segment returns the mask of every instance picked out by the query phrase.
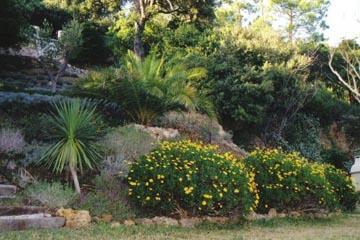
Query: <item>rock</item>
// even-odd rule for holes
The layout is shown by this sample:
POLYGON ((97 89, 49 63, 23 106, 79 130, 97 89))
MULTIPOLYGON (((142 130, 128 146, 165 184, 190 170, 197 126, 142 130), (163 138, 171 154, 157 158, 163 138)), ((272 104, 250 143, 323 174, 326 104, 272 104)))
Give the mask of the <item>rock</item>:
POLYGON ((0 216, 4 216, 19 215, 24 215, 40 213, 45 213, 47 212, 46 208, 42 207, 26 206, 19 207, 15 206, 0 206, 0 216))
POLYGON ((110 223, 112 221, 113 217, 112 215, 108 214, 103 214, 100 218, 99 220, 106 223, 110 223))
POLYGON ((249 221, 253 221, 267 219, 267 215, 259 214, 256 213, 252 211, 252 212, 249 213, 245 218, 245 219, 249 221))
POLYGON ((116 228, 121 226, 122 225, 118 222, 112 222, 110 226, 112 227, 110 228, 116 228))
POLYGON ((113 219, 112 215, 108 214, 104 214, 100 216, 101 217, 96 216, 91 219, 95 222, 97 222, 110 223, 113 219))
POLYGON ((122 223, 126 226, 131 226, 136 224, 135 221, 131 220, 126 220, 122 223))
POLYGON ((0 199, 5 198, 14 198, 16 193, 17 188, 15 187, 17 186, 9 185, 0 185, 0 199))
POLYGON ((196 226, 202 223, 202 219, 201 218, 197 218, 196 217, 192 218, 183 218, 178 221, 180 226, 183 227, 187 227, 191 228, 196 226))
POLYGON ((158 225, 171 226, 178 226, 179 224, 179 222, 175 219, 167 217, 154 217, 152 220, 154 224, 158 225))
POLYGON ((337 210, 337 211, 326 214, 328 215, 328 217, 340 216, 342 214, 341 210, 337 210))
POLYGON ((327 217, 329 216, 325 213, 318 212, 313 214, 314 218, 319 219, 329 218, 327 217))
POLYGON ((268 213, 268 218, 273 218, 277 217, 277 212, 275 208, 271 208, 268 213))
POLYGON ((59 228, 63 227, 65 223, 65 219, 62 217, 51 217, 51 215, 42 213, 42 214, 21 215, 9 216, 4 216, 0 217, 0 231, 13 230, 38 229, 59 228))
POLYGON ((227 217, 214 217, 206 216, 208 217, 204 217, 203 220, 210 223, 220 224, 224 224, 228 223, 230 219, 227 217))
POLYGON ((139 219, 135 219, 135 223, 139 225, 152 225, 155 223, 151 220, 153 219, 145 218, 137 218, 139 219))
POLYGON ((135 128, 148 133, 150 136, 159 141, 163 140, 172 139, 179 137, 180 135, 179 131, 176 129, 169 128, 151 127, 146 126, 137 124, 133 124, 135 128))
POLYGON ((76 229, 77 228, 85 227, 89 225, 91 221, 91 217, 89 213, 89 211, 84 210, 80 210, 66 209, 62 208, 57 211, 57 216, 60 216, 65 218, 65 227, 76 229))
POLYGON ((289 214, 289 216, 294 217, 301 217, 301 213, 296 211, 291 211, 289 214))

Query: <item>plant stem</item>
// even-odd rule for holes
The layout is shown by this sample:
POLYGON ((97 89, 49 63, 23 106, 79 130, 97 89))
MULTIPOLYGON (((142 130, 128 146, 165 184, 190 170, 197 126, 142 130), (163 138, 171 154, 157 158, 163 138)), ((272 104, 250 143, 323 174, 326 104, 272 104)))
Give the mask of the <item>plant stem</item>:
POLYGON ((70 166, 70 172, 71 172, 74 183, 75 188, 77 193, 80 195, 81 195, 81 191, 77 175, 77 173, 74 167, 70 166))

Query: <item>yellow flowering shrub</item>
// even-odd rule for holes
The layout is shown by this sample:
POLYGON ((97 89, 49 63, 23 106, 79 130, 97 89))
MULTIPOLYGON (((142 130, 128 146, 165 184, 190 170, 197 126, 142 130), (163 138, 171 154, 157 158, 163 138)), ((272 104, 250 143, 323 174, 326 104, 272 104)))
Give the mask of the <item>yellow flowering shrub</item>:
POLYGON ((132 165, 128 176, 129 192, 129 197, 135 204, 156 214, 171 214, 177 211, 185 211, 189 214, 194 215, 225 215, 235 211, 241 214, 245 214, 253 208, 255 208, 258 201, 258 196, 255 188, 254 175, 246 171, 244 164, 240 162, 230 153, 219 153, 216 146, 188 141, 180 141, 178 142, 162 142, 159 147, 147 155, 142 157, 132 165))
MULTIPOLYGON (((275 208, 280 211, 315 209, 322 209, 333 210, 341 207, 341 202, 331 181, 327 177, 327 169, 326 165, 317 163, 311 163, 297 153, 286 153, 278 149, 257 149, 250 154, 244 161, 249 170, 255 172, 255 180, 259 193, 260 199, 258 207, 258 212, 266 213, 271 208, 275 208)), ((341 177, 335 171, 331 170, 331 173, 334 178, 341 177)), ((348 191, 341 187, 342 191, 348 191)))

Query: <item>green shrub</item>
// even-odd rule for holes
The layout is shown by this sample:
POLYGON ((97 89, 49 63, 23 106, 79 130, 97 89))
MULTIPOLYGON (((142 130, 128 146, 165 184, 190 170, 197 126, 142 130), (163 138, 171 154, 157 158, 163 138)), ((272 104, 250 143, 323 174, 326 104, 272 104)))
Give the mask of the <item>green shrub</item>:
POLYGON ((132 218, 135 216, 134 210, 130 206, 127 201, 127 186, 123 184, 117 179, 111 176, 106 176, 102 175, 98 176, 94 179, 94 190, 86 195, 81 203, 74 205, 75 208, 89 210, 92 216, 100 216, 104 214, 111 214, 115 220, 122 220, 132 218))
POLYGON ((330 183, 332 187, 334 192, 335 192, 337 201, 340 203, 342 209, 346 211, 351 211, 355 210, 358 199, 358 195, 356 194, 354 186, 351 179, 347 174, 347 173, 339 169, 338 169, 331 165, 324 165, 325 171, 325 175, 327 179, 330 183))
POLYGON ((268 149, 260 150, 258 149, 254 151, 244 160, 246 165, 250 170, 255 172, 255 181, 258 187, 260 199, 258 209, 259 212, 265 213, 271 208, 275 208, 280 211, 302 210, 311 209, 325 209, 332 210, 340 206, 336 198, 332 186, 325 176, 324 169, 324 165, 315 163, 310 163, 297 153, 286 153, 277 149, 268 149))
POLYGON ((64 186, 60 183, 56 182, 51 183, 45 182, 39 182, 33 184, 26 189, 24 194, 36 203, 40 203, 40 204, 50 208, 57 208, 66 207, 71 201, 75 199, 76 195, 72 188, 64 186))
POLYGON ((216 147, 212 145, 205 145, 188 141, 180 141, 178 142, 162 142, 159 147, 147 155, 140 158, 137 162, 133 164, 128 177, 129 189, 129 197, 135 204, 150 212, 160 214, 171 214, 175 212, 181 213, 185 212, 192 215, 204 215, 208 214, 217 215, 221 215, 228 214, 235 211, 241 214, 245 214, 250 210, 255 207, 257 200, 256 195, 255 185, 252 179, 252 174, 247 172, 243 164, 237 161, 231 153, 219 154, 216 147))

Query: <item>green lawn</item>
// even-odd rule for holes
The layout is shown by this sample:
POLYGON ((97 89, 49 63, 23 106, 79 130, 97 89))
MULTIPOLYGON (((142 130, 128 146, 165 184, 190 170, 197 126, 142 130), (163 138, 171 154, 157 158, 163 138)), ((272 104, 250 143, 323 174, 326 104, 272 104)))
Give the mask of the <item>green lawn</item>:
POLYGON ((263 240, 268 239, 332 239, 336 240, 341 239, 360 239, 360 214, 350 214, 321 220, 301 219, 279 219, 268 221, 260 221, 238 225, 217 226, 213 225, 204 225, 194 229, 171 227, 139 226, 111 228, 110 225, 104 224, 94 225, 88 228, 77 230, 62 229, 58 230, 24 231, 20 232, 9 232, 0 234, 0 239, 8 240, 19 239, 23 240, 44 239, 77 239, 95 240, 120 239, 125 240, 129 239, 150 240, 163 240, 183 239, 206 240, 219 239, 223 240, 232 239, 259 239, 263 240))

